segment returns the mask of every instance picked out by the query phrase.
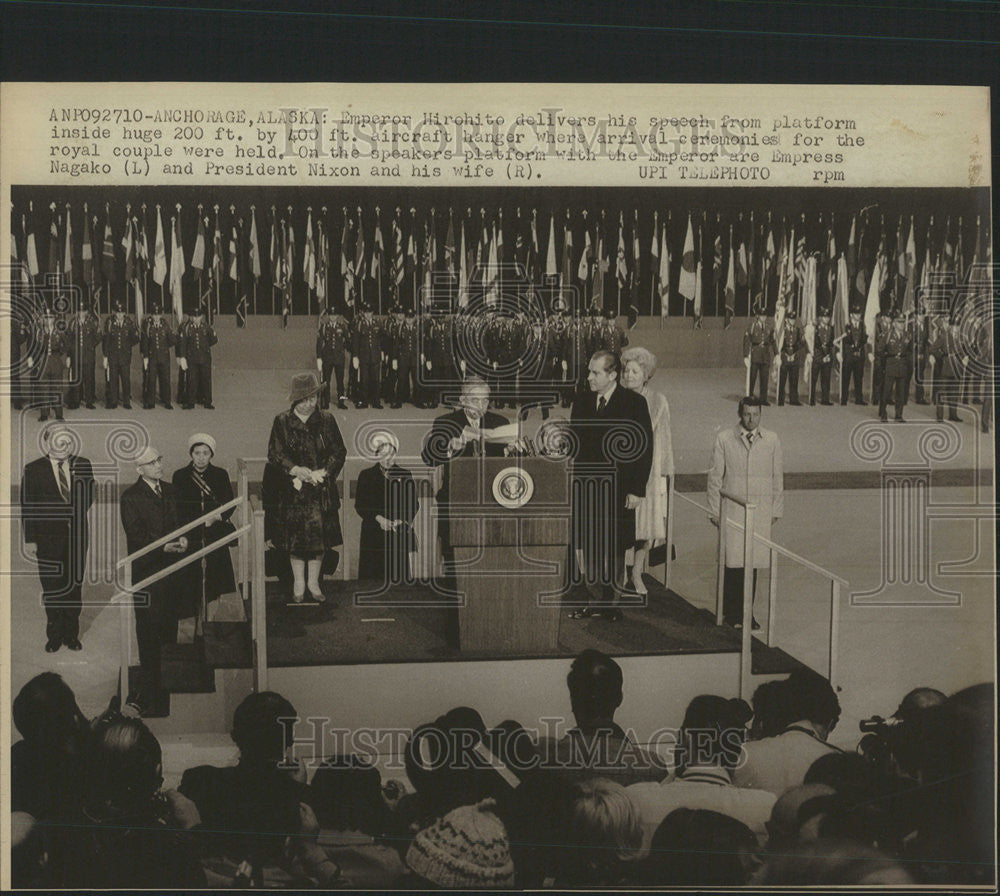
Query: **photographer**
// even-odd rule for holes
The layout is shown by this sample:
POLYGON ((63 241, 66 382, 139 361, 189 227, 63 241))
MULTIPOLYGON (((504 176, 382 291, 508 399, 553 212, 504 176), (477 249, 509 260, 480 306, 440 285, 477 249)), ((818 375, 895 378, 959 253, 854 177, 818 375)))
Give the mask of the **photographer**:
POLYGON ((912 690, 904 697, 896 711, 887 720, 877 715, 862 721, 859 726, 863 735, 856 750, 871 764, 886 774, 899 774, 915 780, 918 773, 918 743, 920 731, 925 720, 927 711, 944 703, 947 698, 942 692, 928 687, 923 687, 912 690))
POLYGON ((162 773, 160 744, 141 720, 112 715, 97 722, 88 744, 84 761, 84 797, 66 823, 52 830, 50 869, 54 886, 76 889, 204 888, 205 878, 198 861, 191 831, 201 823, 196 806, 175 790, 161 791, 162 773))

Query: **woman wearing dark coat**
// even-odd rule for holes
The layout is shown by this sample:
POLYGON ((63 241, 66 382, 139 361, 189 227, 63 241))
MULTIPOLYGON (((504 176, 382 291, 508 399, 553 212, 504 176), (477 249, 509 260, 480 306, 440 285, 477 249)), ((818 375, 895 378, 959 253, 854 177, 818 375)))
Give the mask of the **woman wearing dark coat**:
POLYGON ((364 580, 370 579, 386 583, 398 583, 410 580, 409 553, 417 548, 412 526, 418 507, 415 484, 409 471, 394 463, 398 448, 398 441, 392 432, 382 432, 373 437, 372 442, 379 463, 362 471, 358 478, 355 502, 357 512, 362 519, 358 578, 364 580))
POLYGON ((320 411, 317 406, 317 396, 322 386, 314 373, 295 375, 289 397, 290 410, 279 414, 274 420, 268 446, 268 461, 286 475, 276 495, 274 546, 289 553, 293 576, 293 600, 302 602, 307 586, 312 600, 321 602, 325 599, 320 586, 320 573, 324 554, 343 543, 339 518, 340 499, 336 480, 346 460, 346 449, 336 420, 332 414, 320 411))
MULTIPOLYGON (((191 463, 175 472, 172 478, 178 511, 179 524, 183 525, 231 501, 234 497, 228 472, 210 463, 216 452, 216 443, 213 437, 205 433, 195 433, 188 440, 191 463)), ((229 546, 223 546, 204 558, 204 589, 206 605, 221 595, 237 591, 229 546)), ((195 551, 233 532, 234 527, 230 520, 236 508, 230 508, 205 525, 187 533, 190 551, 195 551)), ((193 580, 189 592, 197 597, 201 592, 202 564, 197 562, 186 568, 193 580)))

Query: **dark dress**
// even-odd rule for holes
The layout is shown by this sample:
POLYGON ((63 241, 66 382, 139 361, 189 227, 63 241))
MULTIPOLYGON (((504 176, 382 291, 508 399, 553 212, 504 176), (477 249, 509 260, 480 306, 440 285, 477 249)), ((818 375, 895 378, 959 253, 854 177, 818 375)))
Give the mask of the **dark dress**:
MULTIPOLYGON (((192 463, 175 472, 172 478, 180 525, 186 524, 208 512, 231 501, 234 497, 229 476, 225 470, 210 464, 199 477, 192 463)), ((237 590, 229 547, 222 547, 205 557, 205 596, 208 601, 237 590)), ((231 508, 223 514, 223 522, 197 528, 187 532, 190 553, 235 531, 230 519, 235 511, 231 508)), ((197 597, 200 593, 201 564, 196 562, 186 569, 191 581, 190 592, 197 597)))
POLYGON ((372 579, 378 581, 396 583, 410 579, 409 552, 416 550, 416 540, 412 526, 418 507, 415 484, 409 470, 395 464, 385 472, 379 463, 360 472, 354 505, 362 521, 360 541, 358 578, 363 580, 372 579), (392 520, 399 519, 408 525, 393 531, 384 531, 375 519, 378 514, 392 520))
POLYGON ((275 546, 296 556, 321 554, 343 543, 339 518, 340 498, 336 480, 346 460, 346 449, 334 415, 315 409, 305 423, 292 410, 279 414, 274 420, 268 447, 268 461, 284 473, 284 480, 277 489, 273 536, 275 546), (320 485, 303 484, 301 489, 294 488, 294 479, 289 473, 294 466, 302 466, 311 470, 326 469, 327 479, 320 485))

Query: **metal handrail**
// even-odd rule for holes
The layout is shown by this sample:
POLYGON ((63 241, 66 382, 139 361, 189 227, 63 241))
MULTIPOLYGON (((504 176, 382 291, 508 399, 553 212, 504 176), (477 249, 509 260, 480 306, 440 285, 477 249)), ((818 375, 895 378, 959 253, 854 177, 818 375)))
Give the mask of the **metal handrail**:
POLYGON ((162 546, 175 540, 180 535, 205 523, 210 519, 232 508, 236 508, 244 499, 241 494, 230 501, 184 525, 177 528, 170 533, 136 551, 117 562, 116 568, 121 569, 126 565, 162 546))
MULTIPOLYGON (((795 561, 822 576, 838 583, 843 587, 849 587, 849 582, 845 579, 818 565, 760 534, 755 532, 754 537, 755 541, 795 561)), ((704 511, 710 518, 715 516, 708 507, 703 505, 679 492, 673 492, 679 497, 698 509, 704 511)), ((743 531, 744 527, 738 520, 726 519, 727 525, 734 527, 739 531, 743 531)), ((720 495, 746 507, 746 502, 731 496, 724 492, 720 495)))
MULTIPOLYGON (((186 556, 140 581, 118 592, 111 597, 111 602, 115 602, 122 598, 141 590, 157 582, 190 564, 192 562, 203 557, 224 546, 249 530, 249 525, 238 529, 186 556)), ((129 560, 133 558, 125 558, 129 560)))
MULTIPOLYGON (((849 587, 848 581, 757 533, 753 524, 753 515, 756 505, 727 492, 720 492, 720 496, 744 507, 744 518, 749 521, 745 524, 722 515, 720 506, 719 522, 716 623, 722 623, 723 568, 725 561, 725 540, 722 523, 744 533, 744 610, 740 652, 740 697, 748 696, 751 683, 752 619, 752 559, 754 543, 759 543, 769 548, 768 620, 766 638, 767 647, 772 647, 777 593, 777 557, 783 555, 828 580, 830 585, 830 622, 828 648, 828 679, 834 687, 838 671, 838 656, 841 588, 849 587)), ((715 520, 715 516, 709 508, 682 494, 674 492, 685 501, 715 520)))

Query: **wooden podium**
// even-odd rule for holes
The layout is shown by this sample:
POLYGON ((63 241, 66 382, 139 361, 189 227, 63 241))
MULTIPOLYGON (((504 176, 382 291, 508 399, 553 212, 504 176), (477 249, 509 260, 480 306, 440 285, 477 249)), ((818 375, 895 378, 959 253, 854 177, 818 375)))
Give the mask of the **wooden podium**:
POLYGON ((557 650, 560 613, 559 593, 564 585, 567 548, 570 542, 571 492, 568 461, 541 457, 475 457, 452 460, 450 472, 449 516, 456 567, 456 585, 465 602, 459 609, 459 646, 462 652, 506 656, 550 655, 557 650))

